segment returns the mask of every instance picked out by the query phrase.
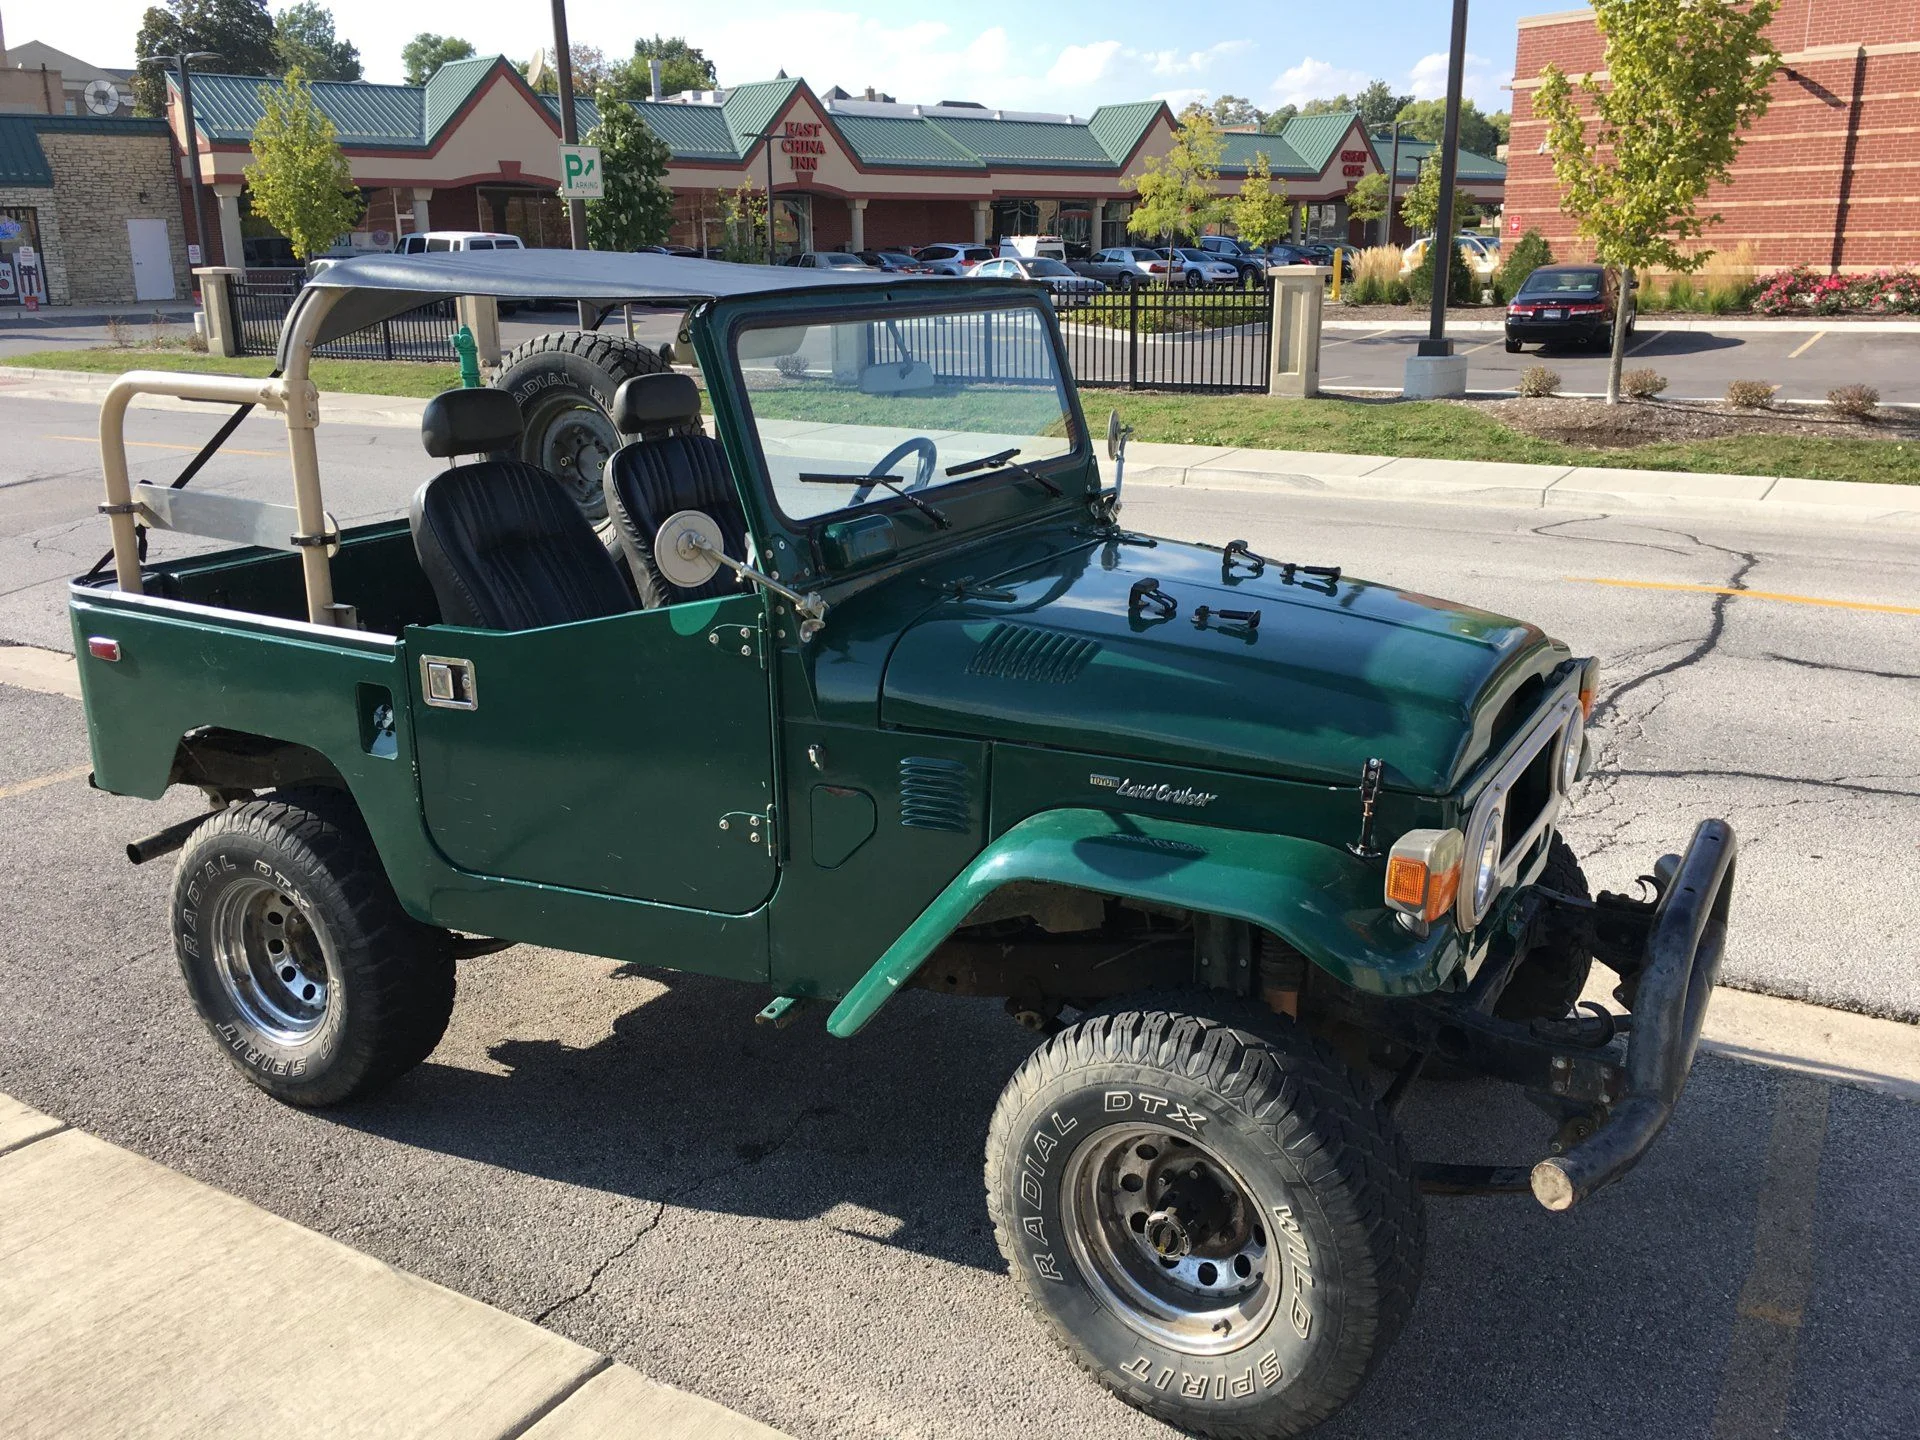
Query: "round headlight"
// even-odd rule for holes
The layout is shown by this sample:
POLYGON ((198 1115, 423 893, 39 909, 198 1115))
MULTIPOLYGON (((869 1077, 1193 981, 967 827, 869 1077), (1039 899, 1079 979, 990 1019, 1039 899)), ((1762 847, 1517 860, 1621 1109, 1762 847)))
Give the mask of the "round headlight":
POLYGON ((1576 706, 1565 728, 1559 762, 1559 787, 1562 793, 1569 792, 1577 778, 1584 742, 1584 718, 1580 709, 1576 706))
POLYGON ((1483 914, 1497 891, 1504 833, 1503 807, 1495 807, 1487 816, 1475 838, 1473 865, 1472 895, 1476 914, 1483 914))

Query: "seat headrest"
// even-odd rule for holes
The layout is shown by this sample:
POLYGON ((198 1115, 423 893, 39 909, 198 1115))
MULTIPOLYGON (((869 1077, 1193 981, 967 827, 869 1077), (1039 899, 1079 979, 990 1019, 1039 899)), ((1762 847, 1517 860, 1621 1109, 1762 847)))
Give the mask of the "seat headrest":
POLYGON ((421 422, 422 441, 428 454, 439 459, 514 449, 521 438, 523 426, 518 405, 507 391, 489 388, 453 389, 433 397, 424 409, 421 422))
POLYGON ((697 424, 702 411, 698 387, 689 375, 669 371, 636 376, 622 383, 615 393, 611 417, 617 430, 625 436, 669 426, 697 424))

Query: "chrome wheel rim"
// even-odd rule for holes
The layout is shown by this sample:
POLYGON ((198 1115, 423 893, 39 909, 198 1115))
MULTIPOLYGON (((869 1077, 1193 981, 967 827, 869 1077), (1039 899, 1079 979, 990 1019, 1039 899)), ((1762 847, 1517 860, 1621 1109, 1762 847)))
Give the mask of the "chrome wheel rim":
POLYGON ((606 504, 601 482, 606 463, 621 443, 611 420, 595 408, 572 403, 542 415, 527 428, 530 436, 537 437, 533 462, 559 479, 581 510, 592 520, 604 518, 606 504))
POLYGON ((229 885, 215 903, 209 927, 216 972, 238 1016, 263 1037, 281 1045, 296 1046, 311 1038, 325 1023, 333 989, 324 943, 297 905, 282 890, 262 880, 247 878, 229 885))
POLYGON ((1096 1293, 1129 1327, 1170 1348, 1193 1355, 1219 1355, 1250 1343, 1265 1330, 1283 1289, 1280 1253, 1261 1206, 1243 1179, 1207 1146, 1161 1126, 1134 1125, 1110 1129, 1091 1138, 1076 1151, 1061 1181, 1062 1222, 1074 1257, 1096 1293))

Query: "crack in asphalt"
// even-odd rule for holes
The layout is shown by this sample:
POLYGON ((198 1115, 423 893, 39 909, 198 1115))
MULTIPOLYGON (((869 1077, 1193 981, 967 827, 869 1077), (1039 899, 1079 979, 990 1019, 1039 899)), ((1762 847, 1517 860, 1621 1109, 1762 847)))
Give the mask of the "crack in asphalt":
POLYGON ((758 1165, 790 1144, 807 1120, 834 1113, 832 1106, 816 1105, 803 1109, 772 1139, 762 1144, 749 1142, 736 1148, 739 1159, 669 1191, 653 1204, 652 1212, 627 1240, 596 1263, 583 1283, 573 1291, 549 1304, 532 1317, 534 1324, 546 1324, 550 1317, 587 1297, 608 1269, 637 1250, 643 1240, 662 1223, 669 1207, 717 1181, 723 1180, 758 1165))
MULTIPOLYGON (((1733 769, 1624 770, 1608 771, 1609 777, 1674 779, 1697 778, 1739 778, 1779 784, 1805 786, 1853 794, 1915 799, 1920 799, 1920 791, 1869 785, 1858 783, 1864 779, 1920 780, 1920 775, 1901 775, 1827 778, 1733 769)), ((1811 803, 1804 800, 1795 803, 1811 803)))
POLYGON ((1579 516, 1528 528, 1528 533, 1542 538, 1579 543, 1600 544, 1629 548, 1641 548, 1659 551, 1663 553, 1683 555, 1687 553, 1683 548, 1604 536, 1558 534, 1561 527, 1597 523, 1616 518, 1608 512, 1592 516, 1579 516))
MULTIPOLYGON (((1717 594, 1712 598, 1708 629, 1685 654, 1676 659, 1646 670, 1612 689, 1595 707, 1594 719, 1604 719, 1618 712, 1622 700, 1645 685, 1691 667, 1711 655, 1724 635, 1729 605, 1735 594, 1717 594)), ((1745 589, 1746 578, 1761 561, 1756 553, 1710 544, 1684 532, 1666 532, 1681 534, 1698 547, 1737 557, 1738 563, 1723 584, 1734 593, 1745 589)), ((1643 729, 1650 710, 1639 718, 1643 729)))
POLYGON ((1894 680, 1920 680, 1920 673, 1881 670, 1806 659, 1767 651, 1761 658, 1797 667, 1827 672, 1831 672, 1894 680))

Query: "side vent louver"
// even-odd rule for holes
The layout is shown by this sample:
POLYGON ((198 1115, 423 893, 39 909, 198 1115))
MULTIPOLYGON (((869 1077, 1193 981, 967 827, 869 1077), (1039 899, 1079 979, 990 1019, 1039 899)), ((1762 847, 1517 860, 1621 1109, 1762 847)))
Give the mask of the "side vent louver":
POLYGON ((909 756, 900 761, 901 826, 908 828, 964 833, 969 827, 969 808, 967 790, 967 767, 960 762, 940 758, 909 756))
POLYGON ((1100 650, 1100 642, 1027 625, 998 623, 977 649, 967 668, 968 675, 1063 685, 1077 679, 1100 650))

